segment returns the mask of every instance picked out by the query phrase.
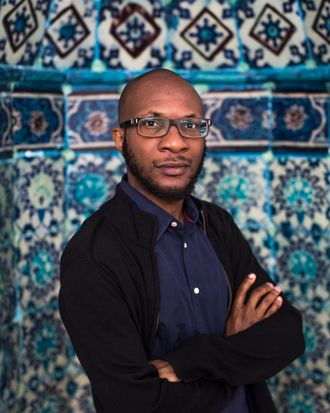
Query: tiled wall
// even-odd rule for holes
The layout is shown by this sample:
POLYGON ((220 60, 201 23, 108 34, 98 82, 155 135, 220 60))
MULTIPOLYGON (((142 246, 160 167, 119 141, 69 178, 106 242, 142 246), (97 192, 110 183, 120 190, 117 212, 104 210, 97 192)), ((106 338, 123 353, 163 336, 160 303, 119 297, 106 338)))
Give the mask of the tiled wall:
POLYGON ((197 195, 222 205, 230 211, 252 246, 260 261, 304 315, 304 328, 307 346, 306 353, 285 370, 270 380, 271 389, 280 413, 325 413, 330 411, 330 331, 330 203, 329 110, 330 0, 292 0, 272 2, 263 0, 159 1, 84 1, 0 0, 0 413, 94 413, 88 382, 57 314, 58 262, 63 245, 84 219, 112 194, 125 169, 122 159, 114 149, 110 137, 115 122, 118 93, 123 84, 140 70, 161 66, 174 69, 193 83, 203 97, 206 115, 212 118, 214 125, 208 139, 209 148, 204 170, 196 188, 197 195))

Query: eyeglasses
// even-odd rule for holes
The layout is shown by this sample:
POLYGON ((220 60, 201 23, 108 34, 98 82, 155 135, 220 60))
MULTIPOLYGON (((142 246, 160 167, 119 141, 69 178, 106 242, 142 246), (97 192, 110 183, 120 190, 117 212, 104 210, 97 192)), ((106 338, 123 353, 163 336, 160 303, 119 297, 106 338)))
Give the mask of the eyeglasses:
POLYGON ((125 128, 132 126, 137 125, 137 130, 139 135, 150 138, 162 137, 167 134, 171 125, 175 125, 182 136, 189 138, 204 138, 208 135, 211 124, 211 120, 209 119, 194 118, 172 119, 157 117, 149 117, 147 118, 132 118, 126 121, 120 123, 120 127, 125 128))

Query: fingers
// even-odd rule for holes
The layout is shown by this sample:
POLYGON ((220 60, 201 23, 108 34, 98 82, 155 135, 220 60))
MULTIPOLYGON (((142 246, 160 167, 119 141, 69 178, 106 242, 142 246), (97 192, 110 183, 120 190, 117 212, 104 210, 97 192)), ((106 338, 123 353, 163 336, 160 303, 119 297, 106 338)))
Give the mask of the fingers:
POLYGON ((258 306, 257 310, 264 316, 264 315, 269 308, 281 293, 281 288, 277 286, 275 287, 273 287, 271 291, 263 297, 261 301, 258 306))
POLYGON ((180 380, 176 375, 171 365, 166 361, 158 359, 154 360, 148 361, 150 362, 148 363, 153 365, 157 368, 159 377, 161 379, 166 379, 171 382, 179 382, 180 380))
POLYGON ((256 275, 252 273, 247 276, 240 285, 236 293, 235 298, 233 304, 234 307, 242 307, 244 304, 247 291, 251 288, 256 279, 256 275))
POLYGON ((282 305, 283 301, 283 298, 279 296, 273 301, 273 303, 272 304, 265 313, 264 318, 266 318, 274 314, 279 310, 282 305))
POLYGON ((147 363, 154 365, 158 370, 164 367, 169 366, 169 363, 168 362, 163 360, 158 359, 156 360, 151 360, 147 363))
MULTIPOLYGON (((260 302, 263 297, 270 292, 273 291, 274 287, 272 283, 266 283, 258 287, 252 292, 248 302, 249 307, 256 308, 260 302)), ((276 298, 275 296, 274 299, 276 298)))
POLYGON ((174 372, 171 366, 170 365, 166 367, 164 367, 158 370, 159 378, 161 379, 165 379, 171 382, 178 382, 180 381, 174 372))

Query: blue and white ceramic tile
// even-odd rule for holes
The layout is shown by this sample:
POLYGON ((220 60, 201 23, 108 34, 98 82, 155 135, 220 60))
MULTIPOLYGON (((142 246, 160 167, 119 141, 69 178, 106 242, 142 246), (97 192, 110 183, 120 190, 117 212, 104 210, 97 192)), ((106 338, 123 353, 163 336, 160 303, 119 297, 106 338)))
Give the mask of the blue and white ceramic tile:
MULTIPOLYGON (((303 378, 291 377, 283 382, 279 380, 274 387, 273 397, 277 406, 279 406, 278 413, 319 412, 328 412, 328 402, 319 395, 315 386, 315 385, 306 384, 303 378)), ((284 377, 283 373, 280 377, 284 377)))
POLYGON ((19 411, 23 413, 45 412, 52 413, 56 413, 60 412, 65 413, 72 413, 71 404, 71 399, 68 393, 65 389, 60 389, 59 382, 54 380, 50 380, 46 382, 37 383, 38 377, 32 377, 25 386, 25 391, 19 401, 19 411))
POLYGON ((328 345, 330 337, 330 333, 327 325, 329 320, 328 314, 324 310, 320 315, 316 316, 314 309, 310 308, 302 311, 304 322, 304 334, 306 345, 305 353, 301 356, 298 359, 293 366, 288 366, 286 370, 289 373, 295 373, 295 371, 300 370, 300 375, 305 377, 305 380, 317 387, 317 393, 324 393, 323 396, 326 396, 326 389, 329 387, 326 379, 330 372, 330 365, 327 366, 324 362, 330 354, 330 350, 328 345))
POLYGON ((39 308, 47 306, 53 300, 57 301, 59 286, 59 266, 60 256, 62 249, 62 233, 55 236, 48 236, 41 239, 35 238, 30 240, 22 239, 17 246, 17 262, 15 270, 20 304, 23 311, 28 311, 32 308, 39 308))
POLYGON ((14 180, 15 168, 13 160, 10 158, 4 158, 0 160, 0 251, 5 250, 12 245, 13 224, 14 220, 14 205, 13 201, 14 193, 14 180))
POLYGON ((272 180, 271 185, 273 221, 276 227, 275 237, 276 253, 276 272, 280 278, 285 279, 285 287, 289 293, 300 299, 302 308, 306 306, 306 297, 312 298, 309 294, 319 286, 326 288, 326 281, 330 274, 329 266, 330 258, 330 228, 328 215, 330 210, 329 185, 329 164, 326 158, 312 158, 308 160, 301 158, 282 158, 274 160, 271 166, 271 174, 272 180))
POLYGON ((276 233, 275 238, 277 244, 276 259, 276 275, 284 289, 294 296, 299 301, 309 290, 313 290, 319 285, 326 287, 326 277, 329 273, 328 269, 329 261, 328 250, 330 246, 329 239, 321 239, 316 243, 313 238, 314 233, 307 234, 303 237, 298 235, 293 235, 289 238, 284 238, 281 233, 276 233))
POLYGON ((326 65, 330 63, 330 4, 329 0, 301 0, 307 34, 312 46, 312 50, 314 58, 318 65, 326 65))
POLYGON ((303 238, 306 232, 315 233, 315 238, 320 231, 322 238, 329 225, 329 211, 330 205, 329 190, 330 186, 329 181, 330 168, 329 159, 326 157, 303 158, 305 157, 280 157, 274 159, 271 163, 270 167, 272 210, 272 219, 275 224, 286 237, 295 234, 299 234, 303 238))
POLYGON ((67 195, 68 209, 66 212, 65 233, 67 239, 75 232, 83 221, 103 204, 108 199, 114 194, 115 188, 120 181, 122 176, 125 172, 125 166, 122 157, 116 150, 107 153, 81 154, 76 157, 69 166, 68 175, 68 191, 67 195))
POLYGON ((184 0, 186 1, 175 2, 170 9, 171 15, 167 17, 171 26, 171 43, 173 64, 176 69, 201 69, 232 68, 237 66, 240 58, 236 30, 235 19, 233 10, 228 2, 223 0, 205 2, 193 0, 184 0))
POLYGON ((11 139, 5 143, 10 146, 34 148, 50 148, 62 145, 63 141, 63 99, 62 95, 52 94, 22 93, 14 93, 12 99, 12 106, 11 110, 12 124, 11 139))
POLYGON ((279 94, 275 93, 273 99, 272 145, 275 147, 280 146, 287 146, 302 147, 308 149, 322 148, 326 150, 329 142, 328 131, 327 106, 327 94, 279 94))
POLYGON ((330 368, 326 361, 330 354, 328 343, 330 338, 327 324, 322 324, 317 316, 308 313, 303 313, 304 325, 304 332, 306 347, 305 354, 289 366, 272 380, 274 392, 275 400, 278 406, 281 406, 281 411, 289 413, 302 411, 305 412, 327 412, 329 405, 328 399, 329 389, 329 385, 327 381, 330 372, 330 368))
POLYGON ((239 157, 224 155, 216 152, 212 152, 207 155, 204 165, 204 169, 195 189, 196 194, 203 199, 213 202, 221 206, 230 212, 236 222, 241 229, 248 223, 251 227, 260 228, 268 228, 268 219, 265 209, 265 204, 267 200, 267 195, 265 173, 265 168, 263 160, 252 156, 244 159, 239 157))
POLYGON ((202 95, 205 113, 205 118, 212 118, 212 125, 207 140, 208 147, 215 147, 228 148, 236 147, 242 150, 254 147, 268 147, 270 136, 270 129, 272 122, 271 113, 269 107, 269 98, 266 91, 256 91, 254 92, 210 92, 202 95))
POLYGON ((14 256, 14 250, 13 246, 0 250, 0 305, 1 309, 0 316, 0 326, 3 326, 12 322, 14 318, 15 314, 16 304, 17 296, 16 298, 14 267, 15 263, 14 256))
POLYGON ((64 160, 61 156, 47 157, 21 158, 17 166, 17 176, 15 184, 15 204, 17 207, 17 217, 15 221, 15 230, 18 237, 29 240, 36 237, 40 239, 47 235, 54 236, 61 232, 64 217, 63 213, 64 195, 64 160))
POLYGON ((248 219, 245 225, 240 227, 243 235, 248 242, 259 263, 268 273, 272 277, 274 273, 275 267, 274 255, 273 246, 273 239, 271 235, 271 230, 261 225, 254 219, 248 219))
POLYGON ((90 385, 84 373, 83 373, 73 379, 77 389, 71 405, 73 411, 81 413, 95 413, 95 408, 93 402, 91 390, 90 385))
MULTIPOLYGON (((38 311, 36 308, 35 311, 31 311, 23 316, 22 324, 23 342, 22 358, 23 382, 30 387, 45 382, 50 376, 54 380, 59 373, 66 371, 68 361, 65 352, 68 339, 61 320, 60 320, 58 312, 54 309, 47 311, 38 311)), ((65 376, 63 374, 60 378, 65 376)))
POLYGON ((166 54, 165 46, 166 44, 166 25, 164 8, 160 0, 148 2, 142 0, 133 2, 129 0, 117 0, 109 2, 104 0, 101 3, 101 16, 98 29, 98 33, 101 50, 101 58, 107 68, 117 69, 140 70, 146 68, 160 67, 165 60, 166 54))
POLYGON ((299 13, 297 2, 293 0, 282 0, 272 3, 267 0, 249 0, 237 3, 237 10, 239 21, 241 37, 246 61, 251 68, 257 68, 270 67, 279 68, 304 64, 309 57, 307 52, 306 39, 303 25, 299 13))
POLYGON ((50 23, 47 29, 43 43, 42 62, 44 67, 65 68, 90 68, 94 57, 95 33, 97 12, 95 2, 91 0, 76 0, 73 2, 69 0, 60 0, 53 3, 53 6, 50 12, 50 23))
POLYGON ((68 120, 68 128, 69 144, 71 148, 96 147, 114 147, 111 134, 112 129, 118 125, 117 117, 118 95, 114 94, 99 94, 97 95, 71 95, 69 99, 67 116, 68 120))
POLYGON ((13 271, 15 262, 14 259, 14 239, 13 235, 14 221, 14 215, 15 209, 13 199, 14 185, 13 181, 14 173, 14 167, 12 161, 9 159, 2 159, 0 162, 0 309, 0 326, 8 323, 12 321, 14 317, 16 303, 16 299, 14 273, 13 271))
POLYGON ((50 1, 48 0, 43 1, 39 0, 2 0, 1 4, 0 23, 0 63, 26 65, 33 65, 39 54, 42 39, 44 35, 50 1))
POLYGON ((19 330, 17 324, 13 324, 6 326, 2 326, 0 333, 0 393, 1 403, 0 410, 3 412, 10 412, 15 410, 11 410, 14 406, 19 386, 19 330))
POLYGON ((10 140, 11 126, 11 99, 9 93, 8 95, 2 94, 2 96, 0 96, 0 148, 5 145, 10 140))

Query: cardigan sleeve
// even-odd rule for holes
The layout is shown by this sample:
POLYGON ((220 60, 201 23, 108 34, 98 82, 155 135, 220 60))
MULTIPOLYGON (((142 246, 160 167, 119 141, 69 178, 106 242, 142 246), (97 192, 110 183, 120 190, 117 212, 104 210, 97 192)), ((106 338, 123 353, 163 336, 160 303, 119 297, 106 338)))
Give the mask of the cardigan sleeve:
POLYGON ((174 383, 159 378, 157 369, 153 365, 149 364, 139 331, 122 296, 114 277, 109 272, 89 262, 62 269, 59 305, 61 317, 72 341, 78 357, 90 380, 97 413, 113 411, 117 413, 198 413, 202 412, 217 413, 225 406, 232 397, 233 389, 221 380, 212 381, 205 379, 199 379, 191 383, 174 383))
MULTIPOLYGON (((187 380, 197 380, 201 378, 214 379, 221 379, 232 385, 242 385, 260 382, 269 378, 277 373, 304 352, 304 340, 302 330, 302 319, 300 314, 288 301, 282 293, 283 303, 280 309, 273 315, 234 335, 227 337, 214 334, 208 335, 198 335, 184 342, 162 358, 170 363, 179 378, 187 380)), ((257 275, 257 279, 251 290, 267 282, 273 282, 258 263, 247 242, 228 213, 222 211, 216 220, 209 222, 213 232, 222 232, 222 254, 224 266, 231 276, 234 296, 239 285, 248 274, 253 272, 257 275)))

